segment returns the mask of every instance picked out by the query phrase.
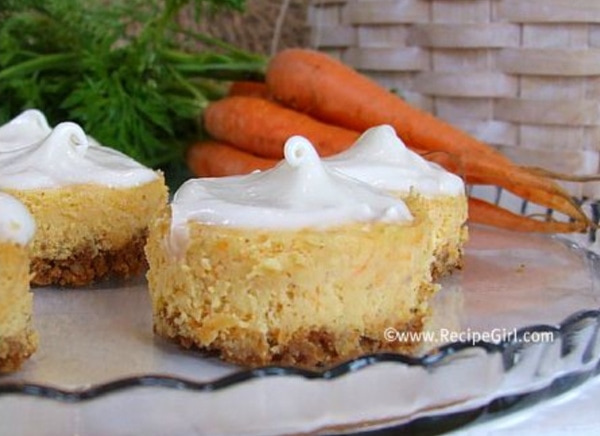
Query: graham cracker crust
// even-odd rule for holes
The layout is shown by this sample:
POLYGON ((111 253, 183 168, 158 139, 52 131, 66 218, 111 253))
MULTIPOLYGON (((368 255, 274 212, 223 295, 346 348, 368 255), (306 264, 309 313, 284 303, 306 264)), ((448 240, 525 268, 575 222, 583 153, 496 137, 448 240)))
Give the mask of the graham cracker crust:
POLYGON ((267 365, 280 365, 308 369, 324 369, 364 355, 379 352, 392 352, 410 355, 418 351, 419 343, 415 341, 387 341, 384 337, 385 328, 393 327, 397 332, 418 332, 423 330, 424 319, 423 315, 417 315, 408 323, 382 324, 377 328, 370 329, 371 332, 380 332, 375 336, 365 336, 355 330, 342 333, 330 331, 326 328, 314 329, 302 329, 293 333, 288 341, 279 343, 277 340, 278 332, 269 332, 266 336, 260 332, 234 328, 230 331, 227 338, 220 336, 208 347, 201 345, 199 341, 178 335, 169 335, 168 330, 172 331, 178 327, 166 319, 162 319, 154 325, 155 333, 172 340, 187 348, 192 348, 219 357, 225 361, 248 367, 255 367, 267 365), (161 322, 170 324, 166 329, 160 327, 161 322))
POLYGON ((435 281, 442 277, 450 274, 456 270, 462 270, 464 265, 464 247, 469 238, 468 227, 464 224, 460 230, 459 241, 448 241, 443 245, 436 248, 434 253, 435 257, 431 270, 432 280, 435 281))
POLYGON ((85 286, 102 279, 113 278, 123 279, 139 275, 148 267, 144 253, 144 248, 146 241, 146 233, 133 237, 125 246, 115 250, 104 250, 96 251, 91 247, 87 247, 66 259, 51 259, 33 258, 31 264, 31 272, 33 273, 32 284, 38 286, 57 285, 66 287, 85 286))
POLYGON ((436 256, 431 268, 432 280, 435 281, 444 276, 451 274, 453 271, 462 269, 464 264, 464 252, 462 247, 459 248, 448 244, 437 251, 436 256))
POLYGON ((26 359, 32 355, 37 348, 38 340, 37 334, 33 331, 28 329, 18 335, 5 338, 0 338, 0 374, 11 372, 18 370, 26 359))

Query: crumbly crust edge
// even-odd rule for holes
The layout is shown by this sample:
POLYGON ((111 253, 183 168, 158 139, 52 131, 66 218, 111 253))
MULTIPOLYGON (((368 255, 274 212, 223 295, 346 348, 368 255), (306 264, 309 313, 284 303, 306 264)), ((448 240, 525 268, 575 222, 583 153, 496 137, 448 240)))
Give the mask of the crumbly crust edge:
POLYGON ((114 249, 97 251, 92 247, 86 247, 81 249, 68 258, 64 259, 53 259, 33 258, 31 264, 31 271, 33 275, 31 283, 36 286, 42 286, 55 285, 67 287, 74 287, 85 286, 104 279, 111 278, 125 279, 142 274, 147 267, 147 263, 144 252, 144 248, 148 232, 144 232, 135 236, 124 246, 114 249))
POLYGON ((289 340, 284 343, 277 343, 275 338, 278 332, 268 332, 266 336, 261 332, 249 330, 233 329, 229 331, 227 338, 220 337, 208 346, 204 346, 199 339, 180 335, 178 326, 171 318, 155 317, 154 331, 159 335, 177 343, 185 348, 191 348, 207 354, 219 357, 225 361, 247 367, 256 367, 268 365, 277 365, 290 366, 312 370, 327 368, 364 355, 380 352, 391 352, 411 355, 419 350, 420 343, 413 341, 400 341, 386 340, 384 333, 385 329, 390 327, 399 332, 418 332, 423 330, 425 316, 417 313, 412 320, 393 324, 385 323, 372 327, 370 331, 379 333, 377 337, 364 335, 357 331, 343 332, 333 332, 326 327, 301 329, 289 334, 289 340))
POLYGON ((436 281, 444 276, 452 274, 455 270, 462 270, 464 266, 464 246, 468 240, 468 230, 466 226, 463 226, 458 244, 454 244, 448 243, 443 246, 437 247, 435 251, 435 258, 432 267, 432 277, 433 281, 436 281))

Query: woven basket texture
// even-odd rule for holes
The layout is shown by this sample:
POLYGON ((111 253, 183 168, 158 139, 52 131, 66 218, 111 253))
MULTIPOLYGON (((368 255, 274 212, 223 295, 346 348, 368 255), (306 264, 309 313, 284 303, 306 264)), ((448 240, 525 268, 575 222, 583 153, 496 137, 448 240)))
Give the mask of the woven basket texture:
MULTIPOLYGON (((394 89, 410 102, 427 110, 499 148, 517 162, 571 174, 595 174, 599 172, 600 136, 600 0, 314 0, 308 7, 309 44, 342 60, 387 87, 394 89)), ((600 183, 570 183, 563 183, 574 195, 600 199, 600 183)))
POLYGON ((310 0, 246 0, 244 12, 222 12, 214 16, 206 16, 196 23, 192 11, 185 11, 182 17, 191 27, 206 32, 238 47, 257 53, 269 55, 272 51, 290 47, 306 47, 308 43, 307 11, 310 0), (277 26, 279 21, 281 21, 279 30, 277 26))

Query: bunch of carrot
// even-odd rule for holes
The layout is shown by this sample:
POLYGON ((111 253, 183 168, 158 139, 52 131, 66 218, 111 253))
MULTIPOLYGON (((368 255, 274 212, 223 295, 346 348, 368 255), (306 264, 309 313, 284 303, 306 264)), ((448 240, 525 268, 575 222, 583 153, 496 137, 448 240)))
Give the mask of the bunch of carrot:
POLYGON ((198 176, 220 176, 241 174, 274 166, 283 157, 283 144, 291 135, 302 135, 311 141, 321 156, 335 154, 351 146, 366 129, 377 125, 390 124, 408 147, 464 178, 466 183, 499 186, 530 202, 561 212, 569 217, 568 221, 541 220, 519 215, 479 199, 469 198, 469 220, 514 230, 545 232, 563 232, 584 231, 591 223, 578 205, 556 182, 536 171, 517 165, 492 147, 430 114, 412 106, 396 95, 341 62, 318 51, 303 49, 286 49, 273 56, 268 64, 265 82, 236 82, 231 86, 228 96, 209 105, 203 114, 204 127, 212 139, 191 145, 187 157, 188 166, 198 176))

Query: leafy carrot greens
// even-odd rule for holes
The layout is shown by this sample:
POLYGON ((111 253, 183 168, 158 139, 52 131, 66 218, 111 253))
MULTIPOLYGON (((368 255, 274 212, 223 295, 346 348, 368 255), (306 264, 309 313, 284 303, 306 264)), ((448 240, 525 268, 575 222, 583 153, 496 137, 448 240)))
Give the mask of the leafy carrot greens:
POLYGON ((223 10, 242 11, 245 5, 243 0, 0 0, 0 123, 5 122, 27 108, 38 108, 46 114, 51 124, 68 120, 80 123, 87 132, 106 145, 116 148, 149 166, 158 167, 182 160, 183 147, 188 140, 197 139, 197 119, 208 102, 222 96, 226 90, 225 81, 259 78, 263 76, 266 61, 263 56, 241 50, 207 34, 201 34, 185 26, 179 18, 184 8, 197 18, 213 16, 223 10))

